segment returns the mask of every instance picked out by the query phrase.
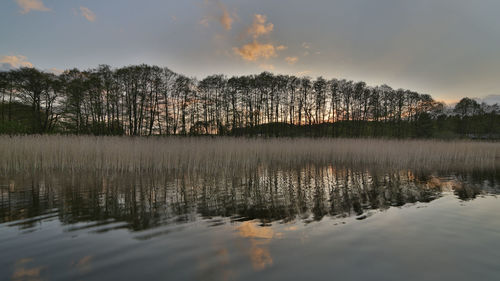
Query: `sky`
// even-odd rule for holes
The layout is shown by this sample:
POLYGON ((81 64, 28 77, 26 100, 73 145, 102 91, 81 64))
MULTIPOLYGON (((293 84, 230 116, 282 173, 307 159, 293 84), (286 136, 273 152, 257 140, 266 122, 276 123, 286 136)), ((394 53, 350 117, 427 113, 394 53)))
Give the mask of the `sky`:
POLYGON ((0 5, 0 70, 6 70, 24 66, 30 66, 57 73, 70 68, 90 69, 104 63, 116 67, 144 63, 168 67, 176 72, 199 78, 212 74, 238 75, 259 73, 263 71, 278 73, 364 81, 369 85, 387 84, 394 88, 404 88, 432 95, 435 99, 453 103, 466 96, 500 101, 500 1, 492 0, 250 0, 1 0, 0 5))

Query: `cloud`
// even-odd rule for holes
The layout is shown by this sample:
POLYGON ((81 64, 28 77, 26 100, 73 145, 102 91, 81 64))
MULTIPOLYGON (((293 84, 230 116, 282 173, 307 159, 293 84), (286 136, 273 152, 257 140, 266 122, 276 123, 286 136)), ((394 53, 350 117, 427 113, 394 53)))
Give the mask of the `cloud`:
POLYGON ((199 22, 200 24, 206 26, 204 27, 208 27, 209 25, 209 21, 211 20, 207 17, 203 17, 199 22))
POLYGON ((223 13, 222 16, 219 17, 219 23, 227 30, 231 30, 233 21, 234 21, 232 17, 230 15, 226 7, 220 2, 218 2, 219 7, 221 8, 223 13))
POLYGON ((44 71, 57 75, 63 74, 62 73, 65 71, 57 68, 48 68, 50 69, 47 69, 44 71))
POLYGON ((96 16, 95 13, 88 8, 86 7, 80 6, 81 15, 87 19, 88 21, 93 22, 96 20, 96 16))
POLYGON ((311 73, 311 71, 309 70, 305 70, 303 71, 298 72, 297 71, 296 76, 301 77, 305 76, 311 73))
POLYGON ((295 56, 293 57, 286 57, 285 60, 288 64, 292 65, 296 63, 297 62, 299 58, 295 56))
POLYGON ((259 67, 266 70, 273 70, 275 69, 274 65, 270 64, 260 64, 259 67))
POLYGON ((254 39, 258 38, 259 36, 268 34, 272 32, 275 26, 271 23, 266 23, 267 19, 267 15, 255 14, 254 17, 253 23, 247 30, 248 35, 253 36, 254 39))
POLYGON ((20 56, 13 55, 11 56, 4 56, 0 57, 0 70, 8 71, 9 70, 15 69, 21 67, 33 67, 33 64, 28 61, 26 56, 18 55, 20 56))
POLYGON ((305 42, 304 41, 301 45, 303 49, 304 48, 305 49, 303 53, 303 56, 308 56, 312 53, 317 54, 315 55, 319 55, 322 53, 316 49, 312 47, 311 43, 305 42))
POLYGON ((277 56, 277 51, 281 50, 280 46, 276 47, 272 44, 266 43, 262 44, 254 40, 253 42, 245 45, 240 48, 233 48, 234 52, 238 55, 245 60, 250 61, 255 61, 261 58, 268 59, 277 56))
POLYGON ((490 105, 496 104, 495 103, 500 105, 500 95, 489 95, 482 98, 477 98, 475 99, 479 101, 477 102, 483 102, 490 105))
MULTIPOLYGON (((287 46, 281 45, 275 45, 272 43, 261 43, 257 40, 260 36, 269 34, 273 31, 274 27, 273 23, 267 22, 267 16, 259 14, 254 14, 253 22, 251 26, 247 28, 246 33, 243 34, 244 37, 249 36, 253 37, 253 41, 244 45, 240 47, 233 47, 233 52, 243 59, 247 61, 256 61, 260 59, 267 60, 278 55, 277 52, 282 51, 287 49, 287 46)), ((259 66, 264 69, 273 70, 274 66, 270 64, 260 64, 259 66)))
POLYGON ((235 13, 231 14, 223 3, 219 1, 211 0, 205 0, 204 2, 209 10, 207 15, 202 18, 199 23, 207 27, 209 26, 210 21, 216 21, 226 30, 231 30, 234 20, 237 16, 235 13))
POLYGON ((45 6, 41 0, 16 0, 16 2, 22 10, 20 11, 22 15, 28 13, 33 10, 34 11, 50 11, 50 9, 46 7, 45 6))
POLYGON ((275 48, 279 51, 285 50, 289 47, 282 45, 280 45, 275 48))

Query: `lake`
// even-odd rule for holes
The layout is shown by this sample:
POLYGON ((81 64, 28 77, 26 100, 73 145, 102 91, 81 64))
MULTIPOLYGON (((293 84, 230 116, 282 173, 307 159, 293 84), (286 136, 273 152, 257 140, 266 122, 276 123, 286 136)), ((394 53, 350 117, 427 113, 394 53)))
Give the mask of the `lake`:
POLYGON ((0 176, 0 280, 307 280, 500 280, 500 201, 496 196, 500 191, 500 173, 498 169, 443 173, 431 171, 395 170, 384 168, 355 168, 313 164, 292 168, 272 168, 265 166, 216 175, 175 172, 163 174, 132 173, 66 172, 6 173, 0 176))

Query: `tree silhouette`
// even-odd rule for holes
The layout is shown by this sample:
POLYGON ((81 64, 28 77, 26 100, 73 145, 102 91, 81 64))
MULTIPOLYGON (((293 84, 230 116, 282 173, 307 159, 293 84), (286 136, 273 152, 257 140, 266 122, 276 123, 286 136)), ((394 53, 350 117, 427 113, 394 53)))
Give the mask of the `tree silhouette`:
POLYGON ((256 75, 227 77, 223 75, 212 75, 199 80, 178 74, 169 69, 142 64, 114 69, 106 65, 84 71, 70 69, 58 76, 31 68, 23 68, 0 73, 1 114, 0 133, 26 133, 22 126, 12 126, 11 119, 19 119, 23 111, 22 106, 30 108, 30 133, 49 133, 53 132, 81 134, 110 135, 206 135, 330 136, 359 137, 442 137, 479 136, 500 137, 498 106, 481 105, 471 98, 463 98, 452 111, 456 116, 448 114, 445 105, 435 101, 431 96, 404 89, 395 90, 387 85, 371 87, 365 83, 347 80, 301 77, 286 75, 276 75, 266 72, 256 75), (12 109, 17 105, 18 112, 12 109))

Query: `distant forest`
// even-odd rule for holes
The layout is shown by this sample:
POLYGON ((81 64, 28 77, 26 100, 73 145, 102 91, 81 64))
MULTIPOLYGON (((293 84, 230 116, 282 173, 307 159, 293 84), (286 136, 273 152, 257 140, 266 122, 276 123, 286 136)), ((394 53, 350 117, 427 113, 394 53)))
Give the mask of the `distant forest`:
POLYGON ((394 89, 386 85, 372 87, 363 82, 343 80, 276 75, 266 72, 256 75, 226 77, 222 75, 213 75, 199 80, 176 73, 167 68, 145 65, 130 66, 114 69, 103 64, 97 68, 85 71, 76 69, 68 70, 59 75, 28 68, 0 72, 0 134, 47 134, 45 133, 142 136, 159 135, 220 135, 253 136, 380 137, 409 138, 473 138, 500 139, 500 106, 481 104, 471 98, 464 98, 453 108, 448 108, 442 103, 436 101, 429 95, 403 89, 394 89))

